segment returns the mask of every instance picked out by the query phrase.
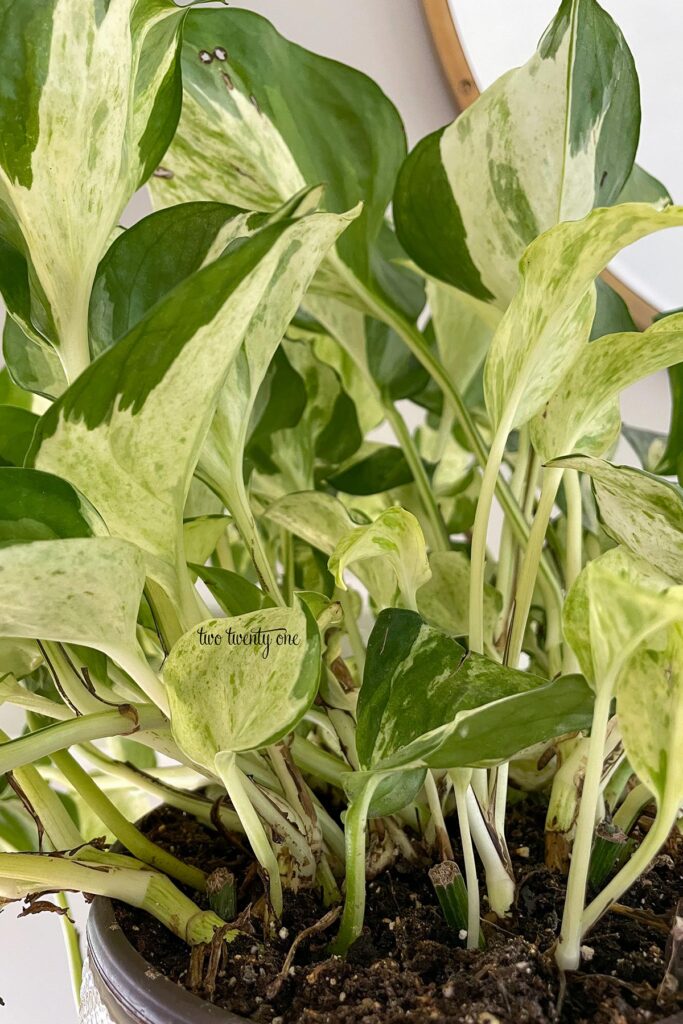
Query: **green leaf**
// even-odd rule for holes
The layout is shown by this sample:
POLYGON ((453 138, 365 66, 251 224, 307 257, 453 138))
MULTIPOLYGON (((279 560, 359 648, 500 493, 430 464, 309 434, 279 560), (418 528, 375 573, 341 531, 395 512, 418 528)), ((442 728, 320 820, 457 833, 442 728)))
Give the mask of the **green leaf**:
POLYGON ((370 495, 382 493, 413 482, 413 474, 405 458, 402 449, 394 446, 378 445, 368 452, 368 448, 360 449, 359 456, 327 478, 327 483, 339 491, 352 495, 370 495))
POLYGON ((601 521, 608 534, 645 561, 678 583, 683 584, 683 495, 680 488, 642 471, 628 467, 612 465, 605 461, 578 456, 556 460, 555 465, 588 474, 591 478, 601 521))
POLYGON ((29 449, 38 419, 35 414, 19 407, 8 405, 0 405, 0 466, 7 466, 22 467, 29 449))
POLYGON ((533 445, 544 462, 578 450, 585 454, 598 456, 604 453, 618 435, 621 423, 616 401, 621 391, 637 381, 683 358, 683 314, 675 314, 657 322, 645 332, 609 335, 582 348, 572 366, 566 369, 565 375, 543 411, 532 421, 531 434, 533 445))
POLYGON ((442 363, 451 375, 461 394, 465 393, 482 367, 494 333, 500 322, 501 315, 498 310, 462 291, 436 280, 429 280, 427 287, 427 294, 437 348, 442 363))
POLYGON ((340 219, 321 214, 292 222, 283 221, 265 230, 184 281, 112 348, 103 354, 47 412, 39 425, 32 454, 34 465, 56 472, 77 486, 101 513, 111 533, 139 545, 148 555, 148 574, 158 582, 190 621, 196 621, 197 606, 188 586, 182 542, 182 514, 191 478, 230 365, 246 332, 254 325, 254 319, 275 318, 292 297, 276 287, 296 251, 306 252, 306 238, 317 229, 306 222, 320 218, 323 230, 333 222, 335 232, 340 219))
POLYGON ((451 125, 425 138, 409 156, 401 171, 393 204, 399 238, 407 252, 426 273, 505 309, 516 291, 518 280, 518 261, 525 248, 541 233, 560 222, 581 219, 595 206, 608 206, 617 199, 632 170, 639 134, 640 111, 638 82, 633 59, 619 29, 595 0, 564 0, 529 63, 502 76, 451 125))
POLYGON ((113 242, 99 266, 90 301, 89 319, 91 348, 94 357, 108 349, 142 320, 153 306, 187 278, 221 255, 232 240, 249 234, 248 221, 253 215, 234 207, 218 203, 196 203, 183 204, 149 215, 124 232, 113 242))
POLYGON ((238 573, 217 567, 211 567, 191 563, 190 567, 207 586, 214 597, 228 616, 241 616, 264 608, 273 607, 273 602, 265 593, 238 573))
POLYGON ((0 371, 0 404, 32 411, 33 397, 30 392, 26 391, 17 385, 9 373, 5 366, 0 371))
POLYGON ((88 501, 66 481, 49 473, 31 469, 4 467, 0 469, 0 547, 21 542, 39 541, 63 538, 83 538, 106 533, 103 523, 88 501))
POLYGON ((599 277, 596 281, 596 311, 590 334, 589 342, 612 333, 636 332, 636 326, 625 302, 615 291, 599 277))
POLYGON ((87 363, 87 306, 96 269, 127 200, 153 171, 173 134, 181 103, 177 58, 179 35, 185 13, 169 0, 124 0, 104 6, 97 0, 24 0, 19 7, 13 0, 1 0, 0 13, 4 27, 0 43, 2 86, 0 93, 0 198, 2 210, 0 233, 29 263, 32 326, 59 348, 63 363, 72 379, 87 363))
POLYGON ((362 767, 366 770, 427 766, 434 768, 452 768, 500 763, 532 744, 589 725, 593 701, 584 679, 572 675, 548 682, 524 672, 509 669, 482 656, 468 652, 450 636, 425 624, 417 613, 388 608, 379 615, 368 644, 367 660, 358 703, 357 747, 362 767))
POLYGON ((665 450, 667 441, 666 436, 660 433, 622 424, 622 434, 632 448, 646 472, 655 472, 658 468, 665 450))
POLYGON ((683 748, 683 627, 679 622, 639 647, 622 672, 617 685, 617 705, 619 726, 628 760, 638 777, 654 795, 659 808, 670 821, 675 821, 683 798, 683 769, 680 753, 683 748))
POLYGON ((672 622, 683 619, 683 588, 672 586, 672 580, 622 547, 616 547, 587 564, 569 592, 563 610, 563 628, 565 637, 574 651, 586 677, 594 688, 607 687, 613 690, 620 670, 643 641, 672 622))
POLYGON ((669 368, 669 378, 672 402, 672 411, 669 432, 666 447, 656 468, 656 472, 666 475, 677 475, 679 483, 683 483, 683 361, 669 368))
POLYGON ((168 687, 173 734, 181 749, 198 764, 213 772, 216 754, 260 749, 276 742, 293 729, 309 708, 316 696, 320 672, 321 646, 319 630, 311 614, 301 601, 292 608, 270 608, 233 618, 208 620, 185 635, 175 644, 164 665, 164 678, 168 687))
MULTIPOLYGON (((451 551, 447 552, 436 551, 428 557, 432 576, 417 592, 417 607, 420 614, 429 625, 457 636, 467 636, 469 632, 469 607, 470 561, 462 552, 451 551)), ((491 586, 486 583, 484 593, 485 635, 491 638, 502 603, 501 595, 491 586)))
POLYGON ((345 590, 344 573, 347 568, 367 559, 381 556, 394 572, 401 597, 409 608, 416 608, 416 592, 431 576, 424 537, 418 520, 403 508, 393 506, 385 511, 370 525, 355 527, 338 542, 329 560, 329 567, 339 587, 345 590))
POLYGON ((524 423, 541 410, 581 352, 601 343, 597 342, 586 348, 594 317, 595 297, 594 280, 616 253, 632 242, 654 232, 683 224, 683 207, 658 208, 647 204, 629 204, 595 211, 582 220, 559 224, 528 246, 520 265, 520 288, 504 316, 491 344, 485 368, 486 404, 493 423, 498 426, 505 414, 511 429, 524 423))
POLYGON ((37 836, 36 823, 26 809, 21 805, 17 799, 5 799, 0 802, 0 847, 5 853, 35 851, 37 847, 37 836))
POLYGON ((314 54, 283 38, 266 19, 245 10, 200 10, 189 13, 184 31, 183 59, 184 105, 178 131, 163 163, 169 175, 153 181, 154 200, 164 205, 195 199, 208 199, 260 210, 271 210, 305 186, 325 183, 325 206, 334 213, 348 210, 363 200, 364 212, 339 242, 339 254, 363 280, 370 278, 370 247, 379 234, 393 190, 396 173, 405 154, 405 138, 399 114, 377 85, 360 72, 314 54))

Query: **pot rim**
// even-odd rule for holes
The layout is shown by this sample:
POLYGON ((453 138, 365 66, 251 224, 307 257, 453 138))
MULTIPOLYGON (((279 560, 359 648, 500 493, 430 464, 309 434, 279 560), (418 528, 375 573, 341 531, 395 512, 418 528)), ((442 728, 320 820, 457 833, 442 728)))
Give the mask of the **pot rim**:
POLYGON ((97 896, 91 905, 87 926, 87 948, 93 974, 116 1007, 123 1010, 137 1024, 250 1024, 246 1019, 205 1001, 171 980, 151 965, 136 951, 117 922, 111 899, 97 896))

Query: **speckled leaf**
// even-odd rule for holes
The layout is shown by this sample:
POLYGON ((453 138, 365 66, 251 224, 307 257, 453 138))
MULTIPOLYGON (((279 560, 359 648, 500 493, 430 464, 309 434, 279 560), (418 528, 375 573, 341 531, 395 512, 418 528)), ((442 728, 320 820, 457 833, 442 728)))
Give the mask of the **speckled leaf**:
POLYGON ((426 273, 505 309, 518 287, 518 259, 532 240, 560 221, 581 219, 595 206, 608 206, 617 199, 631 172, 639 135, 640 114, 638 81, 632 57, 618 27, 595 0, 565 0, 540 42, 537 51, 527 64, 502 76, 450 125, 427 137, 412 151, 401 172, 394 201, 397 230, 404 248, 426 273))
MULTIPOLYGON (((148 555, 148 575, 157 580, 179 607, 184 605, 186 626, 197 620, 193 596, 188 591, 182 539, 182 514, 190 481, 230 364, 255 317, 270 316, 269 303, 278 308, 290 299, 275 285, 294 257, 304 257, 307 235, 316 228, 305 219, 273 225, 185 280, 83 374, 43 417, 37 431, 32 457, 35 466, 56 472, 79 488, 101 513, 111 533, 137 543, 148 555)), ((329 215, 311 215, 311 220, 329 221, 329 215)))
POLYGON ((678 583, 683 585, 683 494, 680 488, 655 476, 630 467, 612 465, 605 461, 579 456, 572 456, 555 461, 554 465, 588 474, 591 478, 601 521, 607 532, 618 542, 678 583))
POLYGON ((655 637, 653 642, 642 644, 623 670, 617 685, 617 706, 619 726, 628 760, 638 777, 654 795, 661 812, 673 822, 683 801, 683 682, 683 625, 677 623, 655 637))
POLYGON ((431 576, 424 536, 418 520, 411 513, 400 507, 391 507, 385 511, 372 523, 366 526, 356 526, 338 542, 329 560, 330 571, 334 574, 338 586, 345 590, 344 574, 346 569, 369 558, 382 557, 394 572, 399 593, 408 608, 416 609, 416 592, 431 576))
POLYGON ((683 619, 683 587, 672 585, 672 580, 623 547, 617 547, 588 563, 570 590, 563 609, 563 628, 565 637, 576 654, 584 674, 594 688, 605 686, 613 688, 620 670, 643 641, 669 624, 683 619))
POLYGON ((174 646, 164 666, 164 676, 168 689, 174 737, 183 751, 198 764, 213 772, 216 754, 259 749, 274 743, 292 729, 304 715, 315 698, 320 674, 321 642, 316 622, 303 602, 297 601, 293 608, 270 608, 233 618, 208 620, 184 635, 174 646), (219 643, 205 644, 200 640, 208 635, 221 638, 219 643))
POLYGON ((367 770, 423 766, 442 768, 491 764, 503 761, 526 747, 559 734, 585 727, 591 722, 592 696, 582 677, 563 677, 550 683, 528 673, 510 669, 479 655, 468 653, 452 637, 425 624, 417 613, 388 608, 379 615, 369 641, 367 660, 359 697, 357 744, 362 767, 367 770))
POLYGON ((621 424, 617 400, 622 391, 642 378, 683 360, 683 314, 679 313, 658 321, 645 332, 608 335, 582 348, 573 364, 566 372, 543 412, 536 416, 531 426, 532 441, 543 462, 576 451, 595 456, 603 455, 618 435, 621 424))
POLYGON ((97 0, 1 0, 0 9, 3 30, 0 42, 1 93, 0 98, 0 233, 29 263, 32 326, 57 347, 71 380, 87 363, 87 307, 92 281, 111 234, 129 198, 154 169, 173 133, 181 104, 177 43, 185 12, 169 0, 112 0, 104 6, 97 0))
POLYGON ((136 649, 135 634, 138 610, 144 583, 144 561, 139 551, 125 541, 104 537, 49 540, 5 546, 0 551, 0 635, 7 637, 39 638, 93 647, 119 660, 123 650, 136 649))
POLYGON ((186 559, 188 563, 198 563, 202 565, 214 551, 218 542, 225 534, 227 526, 231 522, 230 517, 222 514, 217 514, 185 518, 183 522, 183 540, 186 559))
POLYGON ((660 208, 640 203, 595 210, 582 220, 559 224, 532 243, 525 252, 520 264, 520 287, 493 338, 485 369, 486 404, 494 424, 499 425, 504 414, 511 419, 510 428, 523 424, 538 412, 555 391, 588 342, 595 310, 594 280, 616 253, 629 244, 653 232, 683 224, 683 207, 660 208))
MULTIPOLYGON (((300 492, 283 497, 271 505, 266 512, 266 518, 283 527, 315 548, 331 556, 339 543, 356 527, 345 507, 337 498, 322 492, 300 492)), ((365 585, 379 606, 384 607, 390 605, 396 590, 396 576, 379 551, 376 558, 370 558, 354 566, 354 572, 365 585)))

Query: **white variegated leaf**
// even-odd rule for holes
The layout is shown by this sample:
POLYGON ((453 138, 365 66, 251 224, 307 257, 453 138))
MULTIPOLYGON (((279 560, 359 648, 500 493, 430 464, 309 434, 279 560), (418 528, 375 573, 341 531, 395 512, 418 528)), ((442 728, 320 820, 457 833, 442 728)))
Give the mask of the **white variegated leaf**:
POLYGON ((346 569, 369 558, 382 557, 394 572, 400 594, 407 607, 416 610, 416 591, 431 578, 431 571, 427 557, 425 540, 419 522, 411 513, 400 507, 392 507, 383 512, 374 522, 366 526, 356 526, 338 542, 329 561, 329 569, 335 576, 338 587, 345 589, 344 574, 346 569))
POLYGON ((585 473, 591 478, 601 521, 607 532, 619 543, 678 583, 683 585, 683 494, 679 487, 651 474, 627 466, 615 466, 601 460, 577 455, 557 460, 553 465, 585 473))
POLYGON ((617 198, 630 175, 638 141, 640 116, 638 82, 632 56, 618 27, 595 0, 564 0, 529 63, 500 77, 452 124, 421 141, 403 166, 393 206, 400 240, 415 262, 431 275, 505 309, 518 285, 518 261, 525 248, 539 235, 559 222, 582 218, 594 207, 611 205, 617 198))
POLYGON ((644 332, 608 335, 582 348, 573 364, 567 371, 542 413, 536 416, 531 425, 532 442, 542 460, 546 462, 576 450, 588 455, 603 455, 618 434, 620 423, 617 405, 618 396, 626 388, 647 376, 683 360, 683 314, 678 313, 661 319, 644 332))
POLYGON ((179 35, 185 13, 169 0, 22 0, 19 4, 2 0, 0 127, 0 233, 27 262, 31 292, 23 320, 57 347, 70 380, 88 363, 87 315, 90 292, 96 270, 120 215, 131 195, 153 170, 173 132, 179 111, 179 82, 176 65, 179 35))
POLYGON ((637 203, 595 210, 582 220, 558 224, 528 246, 520 265, 520 287, 494 336, 485 366, 485 393, 488 412, 497 427, 505 416, 505 424, 511 429, 526 422, 539 411, 555 391, 588 342, 595 309, 595 278, 622 248, 651 233, 683 224, 683 207, 670 206, 662 209, 649 204, 637 203))

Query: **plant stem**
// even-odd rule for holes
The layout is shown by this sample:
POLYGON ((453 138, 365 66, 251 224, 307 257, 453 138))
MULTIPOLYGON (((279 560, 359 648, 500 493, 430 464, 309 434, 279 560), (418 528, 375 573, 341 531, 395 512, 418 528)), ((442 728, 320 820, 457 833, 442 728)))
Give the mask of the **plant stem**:
POLYGON ((672 808, 672 813, 665 813, 660 809, 654 823, 640 845, 627 862, 601 892, 585 909, 580 921, 580 939, 584 936, 608 908, 627 891, 647 868, 667 840, 677 816, 678 809, 677 805, 672 808))
POLYGON ((268 875, 270 901, 276 916, 281 918, 283 907, 283 895, 278 861, 261 821, 250 800, 245 789, 246 777, 238 767, 235 753, 223 752, 218 754, 215 760, 216 768, 225 786, 226 790, 235 810, 239 817, 256 858, 268 875))
POLYGON ((468 898, 468 929, 467 944, 468 949, 474 949, 478 947, 480 940, 480 899, 479 884, 472 840, 466 797, 468 786, 467 778, 469 773, 456 770, 450 773, 453 782, 465 869, 468 898))
POLYGON ((167 720, 157 708, 147 705, 128 705, 123 709, 97 713, 54 724, 6 743, 0 744, 0 775, 40 760, 72 745, 115 736, 123 736, 161 727, 167 720))
MULTIPOLYGON (((489 457, 485 444, 460 394, 436 356, 431 352, 418 328, 379 296, 368 289, 342 265, 342 272, 351 288, 357 293, 375 316, 396 331, 409 349, 438 385, 450 402, 468 445, 482 468, 486 467, 489 457)), ((529 531, 521 510, 503 477, 496 473, 495 489, 498 499, 518 541, 522 544, 526 543, 529 531)), ((556 575, 545 557, 541 563, 540 570, 558 607, 562 606, 562 597, 556 575)))
MULTIPOLYGON (((213 828, 212 809, 213 805, 211 801, 203 796, 177 789, 158 780, 131 766, 109 758, 91 744, 85 744, 79 749, 87 760, 102 771, 125 782, 194 817, 199 821, 213 828)), ((244 832, 239 817, 225 806, 221 806, 217 812, 225 829, 230 832, 244 832)))
POLYGON ((595 823, 596 811, 599 797, 606 736, 613 688, 613 679, 605 679, 596 695, 591 735, 569 875, 560 937, 555 956, 561 970, 576 970, 580 962, 580 945, 582 930, 582 919, 595 823))
POLYGON ((542 488, 535 517, 531 529, 518 580, 513 618, 508 649, 508 664, 516 668, 522 651, 523 640, 536 582, 538 570, 547 528, 563 473, 561 469, 544 470, 542 488))
POLYGON ((392 402, 386 402, 384 406, 386 418, 399 442, 412 473, 423 508, 431 529, 433 550, 450 551, 450 538, 432 489, 431 484, 413 437, 408 429, 402 416, 392 402))
POLYGON ((285 607, 286 602, 267 554, 253 513, 245 487, 242 481, 235 480, 230 487, 221 486, 218 482, 207 478, 205 482, 217 494, 233 517, 234 523, 249 553, 264 591, 268 594, 277 605, 285 607))
POLYGON ((648 787, 642 783, 638 783, 628 794, 614 815, 613 820, 614 825, 621 829, 627 836, 644 808, 654 799, 648 787))
MULTIPOLYGON (((216 928, 224 926, 222 920, 211 912, 202 911, 165 876, 156 872, 97 864, 91 864, 58 856, 29 854, 0 854, 0 897, 13 901, 21 900, 36 892, 63 890, 76 891, 117 899, 144 910, 151 914, 177 936, 191 944, 211 941, 216 928)), ((232 939, 237 933, 228 934, 225 939, 232 939)))
POLYGON ((65 893, 59 892, 56 897, 57 903, 66 913, 59 917, 63 933, 76 1011, 78 1012, 80 1007, 80 994, 82 982, 83 962, 80 946, 78 930, 70 918, 70 907, 68 899, 65 893))
POLYGON ((432 770, 427 770, 424 786, 429 808, 436 835, 436 844, 441 861, 451 861, 455 858, 444 818, 437 787, 432 770))
POLYGON ((366 898, 366 830, 368 814, 374 793, 384 776, 378 775, 372 777, 347 809, 345 819, 346 869, 346 891, 343 915, 339 933, 330 948, 331 952, 344 955, 352 944, 362 933, 366 898))
POLYGON ((339 601, 342 608, 344 626, 356 665, 358 678, 362 679, 365 664, 366 650, 357 622, 352 599, 351 591, 337 588, 335 592, 335 599, 339 601))
POLYGON ((343 790, 343 776, 351 773, 352 769, 345 761, 311 742, 304 737, 294 734, 291 746, 292 754, 295 761, 306 774, 312 775, 321 781, 334 786, 343 790))
POLYGON ((159 708, 167 718, 170 717, 170 710, 165 687, 148 663, 141 650, 137 652, 126 648, 111 647, 104 652, 114 660, 134 681, 148 700, 159 708))
POLYGON ((68 782, 106 827, 135 858, 169 876, 182 884, 200 892, 206 891, 206 875, 200 869, 187 865, 168 852, 162 849, 140 832, 118 809, 101 790, 94 780, 67 751, 63 750, 52 754, 52 760, 68 782))

